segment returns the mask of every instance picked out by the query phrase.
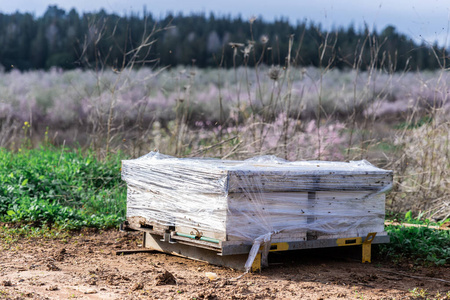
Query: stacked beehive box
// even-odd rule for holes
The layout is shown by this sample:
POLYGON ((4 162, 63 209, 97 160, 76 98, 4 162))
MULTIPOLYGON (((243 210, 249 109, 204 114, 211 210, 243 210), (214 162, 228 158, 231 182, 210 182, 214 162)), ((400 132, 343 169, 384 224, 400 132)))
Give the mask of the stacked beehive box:
POLYGON ((208 159, 180 159, 162 155, 158 153, 151 153, 138 159, 123 161, 122 176, 128 185, 127 208, 127 219, 132 223, 139 222, 181 233, 195 233, 222 241, 241 241, 250 243, 260 236, 271 233, 272 241, 302 241, 312 239, 365 236, 370 232, 384 233, 385 193, 392 184, 392 172, 377 168, 365 161, 347 162, 329 162, 315 161, 289 162, 273 157, 261 157, 244 161, 239 161, 208 159))

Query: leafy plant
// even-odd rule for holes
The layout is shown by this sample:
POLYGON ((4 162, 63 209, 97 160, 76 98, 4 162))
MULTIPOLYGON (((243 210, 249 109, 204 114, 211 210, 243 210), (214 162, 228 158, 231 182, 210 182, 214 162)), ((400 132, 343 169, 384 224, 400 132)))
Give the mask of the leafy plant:
POLYGON ((414 288, 413 290, 410 290, 410 292, 413 296, 415 298, 425 299, 428 294, 429 294, 427 290, 425 289, 414 288))
POLYGON ((446 230, 437 230, 426 227, 387 226, 386 228, 391 240, 389 244, 381 245, 380 246, 381 253, 393 260, 399 262, 413 260, 416 264, 435 265, 443 265, 450 262, 450 231, 446 230))
POLYGON ((104 161, 97 160, 93 153, 81 153, 80 151, 54 148, 41 148, 13 153, 4 149, 0 149, 0 179, 3 184, 0 187, 0 221, 7 222, 24 222, 38 225, 47 224, 53 224, 69 228, 79 228, 83 226, 100 227, 108 227, 115 226, 125 219, 126 191, 125 185, 120 176, 120 163, 121 155, 112 156, 104 161))
POLYGON ((34 227, 29 225, 19 226, 0 226, 0 239, 2 240, 4 248, 7 248, 15 242, 20 239, 40 238, 49 239, 58 239, 65 240, 69 235, 68 231, 64 227, 52 226, 51 228, 45 224, 38 227, 34 227))

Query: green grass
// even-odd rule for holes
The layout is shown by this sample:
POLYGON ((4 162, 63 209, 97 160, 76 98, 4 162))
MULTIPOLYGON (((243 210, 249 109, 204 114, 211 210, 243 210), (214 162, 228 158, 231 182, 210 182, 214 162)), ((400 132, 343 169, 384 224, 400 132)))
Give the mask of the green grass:
POLYGON ((384 245, 381 247, 382 253, 385 253, 389 258, 395 262, 400 262, 404 261, 413 262, 418 264, 431 265, 442 265, 450 263, 450 231, 446 230, 438 230, 425 227, 414 227, 392 226, 387 226, 386 228, 391 240, 390 244, 384 245))
POLYGON ((74 229, 85 227, 93 227, 104 228, 116 226, 124 220, 126 211, 126 186, 120 177, 121 155, 112 155, 104 161, 98 161, 93 153, 83 153, 75 150, 48 148, 41 148, 16 152, 0 149, 0 213, 0 222, 17 222, 39 226, 45 224, 74 229))
POLYGON ((408 122, 403 122, 395 126, 395 129, 415 129, 420 127, 426 124, 428 124, 432 122, 432 117, 428 116, 424 116, 417 120, 408 122))
MULTIPOLYGON (((37 239, 56 240, 66 241, 70 236, 70 232, 67 228, 54 226, 50 227, 45 224, 39 227, 27 225, 13 227, 7 226, 3 226, 7 224, 1 224, 0 229, 0 240, 2 241, 0 249, 9 249, 13 244, 19 240, 24 239, 28 239, 26 240, 37 238, 37 239)), ((21 224, 12 224, 15 225, 23 225, 21 224)))
POLYGON ((450 218, 438 221, 424 217, 428 214, 425 212, 420 211, 420 212, 414 215, 412 211, 409 211, 404 214, 390 212, 386 212, 386 220, 401 223, 414 224, 426 226, 440 226, 446 222, 450 222, 450 218))
POLYGON ((421 214, 413 218, 410 210, 398 221, 413 224, 426 225, 423 227, 388 226, 384 229, 388 232, 391 240, 389 244, 380 245, 381 253, 385 255, 391 260, 395 262, 412 262, 423 265, 444 265, 450 263, 450 230, 440 230, 426 227, 430 225, 440 225, 448 220, 444 220, 438 223, 432 222, 428 219, 423 219, 421 214))

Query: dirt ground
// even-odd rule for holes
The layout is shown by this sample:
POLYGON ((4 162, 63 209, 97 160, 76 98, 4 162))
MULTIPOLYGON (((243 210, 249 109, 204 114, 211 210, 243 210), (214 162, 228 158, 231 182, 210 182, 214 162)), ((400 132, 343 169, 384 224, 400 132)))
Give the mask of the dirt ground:
POLYGON ((140 249, 142 243, 141 234, 112 230, 101 232, 79 232, 64 240, 26 239, 1 247, 0 270, 0 299, 202 299, 416 299, 427 298, 450 299, 450 267, 432 268, 419 267, 411 265, 395 266, 375 257, 372 264, 362 264, 359 260, 361 253, 357 247, 345 247, 308 251, 297 251, 275 253, 269 256, 270 266, 258 274, 247 274, 238 280, 234 279, 243 272, 156 252, 125 255, 116 255, 115 251, 122 249, 140 249), (205 274, 207 272, 217 273, 218 278, 211 282, 205 274))

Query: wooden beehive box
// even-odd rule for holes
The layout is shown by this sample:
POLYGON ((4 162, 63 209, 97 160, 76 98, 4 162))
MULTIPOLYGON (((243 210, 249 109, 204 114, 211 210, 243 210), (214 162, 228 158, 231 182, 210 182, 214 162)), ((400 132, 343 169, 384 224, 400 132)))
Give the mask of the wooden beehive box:
POLYGON ((370 232, 384 233, 385 193, 392 184, 392 171, 379 169, 365 161, 349 162, 328 162, 316 161, 288 162, 272 157, 262 157, 245 161, 239 161, 208 159, 179 159, 162 155, 158 153, 151 153, 138 159, 122 161, 122 177, 128 184, 127 205, 127 219, 133 227, 149 227, 163 231, 175 231, 179 233, 200 235, 222 241, 252 241, 262 235, 273 232, 272 241, 276 242, 345 237, 365 236, 370 232))

